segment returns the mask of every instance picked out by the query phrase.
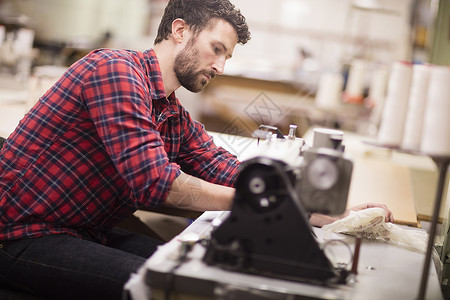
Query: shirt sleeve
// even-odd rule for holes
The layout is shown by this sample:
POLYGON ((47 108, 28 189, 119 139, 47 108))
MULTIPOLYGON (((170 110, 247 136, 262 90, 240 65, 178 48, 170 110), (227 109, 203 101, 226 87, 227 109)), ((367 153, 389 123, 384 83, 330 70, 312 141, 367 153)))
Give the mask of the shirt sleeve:
POLYGON ((203 124, 191 119, 189 113, 183 109, 181 114, 184 137, 180 149, 179 158, 178 162, 184 172, 213 183, 229 186, 233 186, 237 175, 237 170, 240 163, 237 157, 221 147, 215 145, 212 138, 206 131, 203 124))
POLYGON ((151 207, 156 206, 167 197, 168 192, 174 179, 180 174, 180 166, 175 163, 170 163, 164 148, 163 143, 152 119, 152 102, 146 76, 133 63, 121 58, 109 60, 95 69, 84 85, 83 95, 90 116, 96 128, 97 132, 117 170, 131 188, 135 197, 140 205, 151 207))

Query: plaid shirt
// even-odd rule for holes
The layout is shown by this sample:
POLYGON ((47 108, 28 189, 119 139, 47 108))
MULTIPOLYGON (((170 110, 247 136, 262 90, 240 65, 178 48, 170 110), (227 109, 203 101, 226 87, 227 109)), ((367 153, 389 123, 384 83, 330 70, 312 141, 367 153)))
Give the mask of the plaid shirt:
POLYGON ((192 120, 173 93, 166 97, 158 62, 153 50, 142 52, 103 49, 94 51, 71 66, 52 88, 47 91, 25 117, 7 140, 0 154, 0 240, 5 240, 59 233, 93 237, 105 243, 102 230, 110 228, 140 208, 153 208, 166 198, 172 182, 179 174, 180 168, 187 173, 214 183, 231 186, 235 179, 238 162, 235 156, 216 146, 201 124, 192 120))

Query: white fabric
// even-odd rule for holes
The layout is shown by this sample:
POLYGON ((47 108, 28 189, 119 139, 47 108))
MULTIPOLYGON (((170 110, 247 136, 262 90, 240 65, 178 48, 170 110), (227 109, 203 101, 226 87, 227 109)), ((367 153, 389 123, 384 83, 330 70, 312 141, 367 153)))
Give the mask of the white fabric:
POLYGON ((427 245, 428 235, 425 231, 421 230, 405 228, 394 224, 385 222, 385 211, 381 208, 369 208, 357 212, 353 211, 350 212, 349 216, 322 227, 324 234, 324 240, 331 239, 332 237, 332 233, 343 233, 351 235, 356 235, 360 234, 364 237, 370 239, 382 239, 391 244, 409 249, 418 252, 425 253, 427 245))

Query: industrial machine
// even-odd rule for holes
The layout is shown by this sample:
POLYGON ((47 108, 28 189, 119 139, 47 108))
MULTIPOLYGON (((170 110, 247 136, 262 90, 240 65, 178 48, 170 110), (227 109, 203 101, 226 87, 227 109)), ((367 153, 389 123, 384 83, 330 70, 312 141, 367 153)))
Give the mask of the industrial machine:
POLYGON ((346 281, 348 270, 334 268, 316 240, 309 222, 310 213, 317 212, 328 214, 339 214, 345 211, 350 184, 353 163, 344 153, 342 142, 342 132, 328 129, 317 129, 314 133, 314 140, 311 146, 305 144, 303 139, 295 138, 292 127, 289 136, 283 136, 276 128, 263 126, 253 135, 264 139, 259 146, 260 151, 253 157, 242 163, 236 184, 236 193, 230 215, 213 231, 203 259, 205 263, 238 272, 251 273, 290 280, 313 282, 323 284, 333 284, 346 281))

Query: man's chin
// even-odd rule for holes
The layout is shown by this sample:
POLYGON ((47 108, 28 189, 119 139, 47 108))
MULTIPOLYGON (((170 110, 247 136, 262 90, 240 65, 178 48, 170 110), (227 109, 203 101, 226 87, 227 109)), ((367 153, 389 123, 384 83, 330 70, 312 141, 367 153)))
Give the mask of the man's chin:
POLYGON ((194 93, 198 93, 202 91, 203 89, 203 87, 196 87, 182 86, 185 88, 189 91, 194 93))
POLYGON ((195 85, 183 85, 183 87, 190 91, 194 93, 197 93, 201 92, 204 88, 209 82, 206 80, 201 80, 199 83, 194 86, 195 85))

